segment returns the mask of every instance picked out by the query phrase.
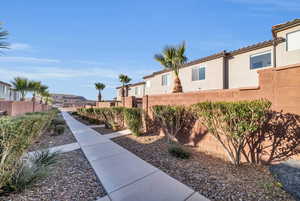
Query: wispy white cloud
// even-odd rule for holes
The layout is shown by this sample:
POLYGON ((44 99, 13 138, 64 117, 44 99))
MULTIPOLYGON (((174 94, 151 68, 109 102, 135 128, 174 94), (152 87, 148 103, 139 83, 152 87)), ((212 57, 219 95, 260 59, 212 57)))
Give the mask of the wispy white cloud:
POLYGON ((282 10, 295 11, 299 11, 300 9, 300 1, 294 0, 225 0, 227 1, 235 3, 245 4, 252 5, 252 9, 261 10, 282 10))
POLYGON ((0 77, 5 78, 9 77, 12 78, 16 76, 20 76, 25 77, 32 79, 63 79, 85 77, 90 77, 111 78, 115 78, 118 76, 118 72, 109 69, 99 68, 93 68, 75 69, 59 67, 29 67, 27 68, 18 69, 14 68, 1 68, 1 72, 0 77))
POLYGON ((11 45, 10 43, 9 50, 13 51, 16 50, 28 50, 33 48, 28 44, 24 43, 12 43, 11 45))
POLYGON ((21 63, 19 62, 26 63, 60 63, 61 61, 57 59, 40 58, 32 57, 24 57, 8 56, 2 56, 4 57, 0 57, 0 62, 4 62, 17 63, 21 63))
POLYGON ((74 60, 71 62, 76 63, 82 64, 93 65, 102 65, 105 63, 96 61, 82 60, 74 60))

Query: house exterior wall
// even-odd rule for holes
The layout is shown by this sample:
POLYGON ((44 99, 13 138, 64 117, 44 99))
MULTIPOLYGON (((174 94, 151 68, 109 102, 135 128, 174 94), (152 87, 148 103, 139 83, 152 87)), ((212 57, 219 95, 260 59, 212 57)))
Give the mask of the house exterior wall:
MULTIPOLYGON (((287 41, 286 40, 285 42, 278 44, 276 48, 276 58, 277 66, 281 66, 293 64, 300 63, 300 49, 291 51, 287 51, 287 41)), ((277 33, 277 37, 281 37, 285 39, 287 39, 287 34, 290 33, 297 31, 300 31, 300 25, 295 27, 281 31, 277 33)))
POLYGON ((180 73, 179 75, 183 89, 183 92, 196 91, 203 90, 218 89, 222 89, 223 87, 223 58, 218 58, 213 60, 212 60, 180 69, 180 73), (197 68, 199 67, 205 67, 205 79, 203 80, 192 81, 192 69, 197 68))
POLYGON ((174 76, 175 76, 173 72, 168 72, 160 74, 159 74, 149 78, 145 79, 146 83, 148 82, 150 82, 150 87, 146 86, 148 85, 146 84, 145 93, 146 95, 150 95, 161 94, 171 93, 173 86, 173 81, 172 83, 174 76), (162 76, 164 76, 165 75, 169 75, 169 85, 163 86, 162 85, 162 76))
POLYGON ((130 87, 129 86, 128 96, 134 96, 140 98, 144 96, 145 94, 145 86, 143 83, 142 85, 138 85, 130 87), (138 90, 136 91, 136 88, 138 90), (137 92, 138 92, 139 93, 135 93, 137 92))
POLYGON ((257 70, 266 69, 272 67, 273 67, 273 48, 272 44, 271 46, 263 48, 232 56, 229 60, 228 63, 228 72, 229 87, 230 89, 235 88, 245 87, 258 86, 259 82, 257 70), (267 52, 270 51, 272 56, 271 57, 271 62, 272 62, 271 66, 262 68, 254 69, 250 69, 250 56, 253 55, 265 52, 267 52))
POLYGON ((19 92, 15 91, 11 88, 11 86, 1 83, 0 84, 0 100, 15 101, 16 101, 20 100, 20 96, 19 92))

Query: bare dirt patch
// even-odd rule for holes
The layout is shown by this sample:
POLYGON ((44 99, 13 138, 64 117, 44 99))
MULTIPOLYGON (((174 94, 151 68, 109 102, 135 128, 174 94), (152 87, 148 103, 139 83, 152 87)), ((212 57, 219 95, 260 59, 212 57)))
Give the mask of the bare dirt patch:
POLYGON ((188 147, 184 147, 187 151, 191 153, 191 159, 185 160, 175 158, 168 153, 168 145, 165 138, 162 136, 148 134, 138 137, 131 135, 115 138, 113 141, 132 152, 144 160, 150 163, 185 184, 189 186, 203 195, 214 201, 294 201, 294 199, 280 187, 280 185, 273 177, 266 166, 259 166, 245 165, 239 168, 236 167, 227 162, 198 151, 194 148, 188 147))

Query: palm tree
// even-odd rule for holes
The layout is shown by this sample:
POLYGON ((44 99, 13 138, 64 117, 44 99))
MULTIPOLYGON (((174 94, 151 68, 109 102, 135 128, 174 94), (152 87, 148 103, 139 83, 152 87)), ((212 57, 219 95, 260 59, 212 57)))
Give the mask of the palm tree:
POLYGON ((102 90, 106 87, 105 84, 98 82, 99 83, 95 83, 95 87, 98 91, 98 101, 100 102, 102 98, 101 93, 102 90))
POLYGON ((39 93, 40 88, 42 85, 40 81, 34 81, 32 80, 28 82, 28 91, 32 92, 32 102, 35 102, 36 98, 36 94, 39 93))
POLYGON ((42 103, 42 99, 44 96, 49 94, 48 90, 48 86, 42 84, 42 86, 41 84, 37 92, 41 98, 40 99, 40 103, 42 103))
MULTIPOLYGON (((130 79, 127 75, 121 74, 119 76, 119 80, 122 84, 122 93, 121 93, 123 98, 124 96, 125 98, 125 85, 129 83, 131 81, 131 77, 130 79)), ((128 95, 128 91, 126 89, 126 96, 128 95)))
POLYGON ((11 82, 13 86, 16 91, 20 92, 21 96, 21 101, 24 101, 27 93, 29 90, 29 82, 27 78, 17 77, 16 76, 12 82, 11 80, 11 82))
POLYGON ((0 49, 8 48, 9 44, 8 43, 3 40, 5 40, 7 35, 8 35, 8 32, 3 30, 2 26, 1 28, 1 22, 0 24, 0 49))
POLYGON ((182 92, 182 88, 180 79, 179 78, 179 70, 182 65, 186 63, 188 59, 187 58, 184 54, 185 54, 185 51, 186 47, 184 41, 183 43, 177 46, 166 46, 163 50, 162 54, 156 54, 154 57, 154 59, 167 69, 169 69, 173 70, 175 75, 173 93, 177 93, 182 92))
POLYGON ((44 90, 46 91, 41 92, 41 97, 44 97, 45 99, 45 104, 48 105, 49 100, 50 102, 51 95, 48 90, 44 90))

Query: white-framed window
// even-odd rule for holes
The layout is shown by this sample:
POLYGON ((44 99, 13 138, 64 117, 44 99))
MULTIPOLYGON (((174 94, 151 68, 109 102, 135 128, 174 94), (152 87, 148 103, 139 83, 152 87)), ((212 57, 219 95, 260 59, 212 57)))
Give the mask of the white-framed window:
POLYGON ((170 84, 170 74, 166 74, 162 75, 162 86, 169 86, 170 84))
POLYGON ((146 87, 149 88, 151 87, 151 83, 150 80, 147 80, 146 83, 146 87))
POLYGON ((196 67, 198 68, 193 68, 192 71, 192 81, 205 80, 205 67, 196 67))
POLYGON ((296 31, 289 33, 286 34, 286 50, 288 51, 299 50, 300 48, 300 30, 299 30, 297 31, 296 31))
POLYGON ((140 87, 136 86, 138 87, 135 87, 135 93, 134 91, 135 95, 140 95, 140 87))
POLYGON ((268 52, 264 52, 256 54, 250 56, 250 69, 257 69, 259 68, 268 67, 272 65, 272 56, 271 51, 266 51, 268 52))

